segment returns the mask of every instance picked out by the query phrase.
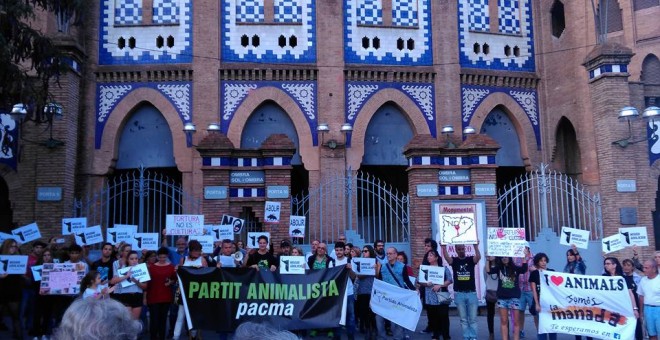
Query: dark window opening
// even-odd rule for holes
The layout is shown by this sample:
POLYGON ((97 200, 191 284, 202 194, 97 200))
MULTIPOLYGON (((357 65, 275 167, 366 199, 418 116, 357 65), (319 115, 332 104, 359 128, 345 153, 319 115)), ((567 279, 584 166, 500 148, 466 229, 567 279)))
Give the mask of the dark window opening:
POLYGON ((156 45, 158 48, 162 48, 164 45, 164 38, 162 36, 158 36, 156 39, 156 45))
POLYGON ((260 39, 258 35, 254 35, 252 38, 252 46, 257 47, 260 45, 260 39))
POLYGON ((481 46, 477 43, 476 42, 473 46, 473 50, 475 54, 479 54, 481 51, 481 46))
POLYGON ((373 40, 373 45, 374 49, 379 49, 380 47, 380 39, 378 37, 374 37, 373 40))
POLYGON ((118 40, 117 44, 119 49, 121 49, 125 48, 126 44, 126 40, 122 37, 121 36, 118 40))
POLYGON ((365 49, 369 48, 370 44, 369 38, 365 36, 365 37, 362 38, 362 47, 365 49))
POLYGON ((295 48, 297 45, 297 37, 294 35, 292 35, 289 39, 289 46, 293 48, 295 48))
POLYGON ((407 49, 409 50, 413 50, 414 48, 414 40, 411 38, 407 40, 407 49))
POLYGON ((552 35, 557 38, 561 36, 561 35, 565 29, 565 19, 564 6, 562 2, 558 0, 556 0, 553 4, 551 8, 551 15, 552 35))
POLYGON ((128 45, 130 49, 134 49, 136 46, 136 39, 134 37, 130 37, 128 41, 128 45))
POLYGON ((397 48, 398 50, 402 50, 404 49, 404 45, 405 43, 403 39, 401 38, 400 37, 397 41, 397 48))
POLYGON ((243 35, 241 38, 241 44, 243 47, 247 47, 249 44, 249 37, 247 35, 243 35))
POLYGON ((167 41, 167 45, 170 49, 171 48, 174 46, 174 37, 172 36, 168 36, 167 41))

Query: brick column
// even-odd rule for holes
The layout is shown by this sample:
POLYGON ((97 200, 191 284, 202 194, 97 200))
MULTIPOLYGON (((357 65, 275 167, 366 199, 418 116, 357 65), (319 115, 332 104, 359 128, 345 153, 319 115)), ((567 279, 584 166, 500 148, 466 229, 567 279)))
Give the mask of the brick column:
MULTIPOLYGON (((226 199, 207 199, 203 197, 202 202, 202 212, 205 216, 205 223, 210 224, 220 224, 223 214, 230 214, 230 207, 229 188, 231 165, 231 157, 234 147, 232 143, 222 132, 210 132, 205 138, 201 140, 197 149, 202 159, 202 181, 204 187, 213 186, 225 186, 227 193, 226 199)), ((239 215, 231 215, 237 217, 239 215)))

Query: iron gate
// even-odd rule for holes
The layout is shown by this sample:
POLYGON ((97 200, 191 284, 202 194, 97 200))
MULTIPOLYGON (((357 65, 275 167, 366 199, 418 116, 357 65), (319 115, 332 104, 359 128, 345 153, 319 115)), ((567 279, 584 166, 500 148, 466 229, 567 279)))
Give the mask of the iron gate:
POLYGON ((181 185, 164 175, 150 173, 143 166, 134 171, 106 181, 101 191, 82 199, 76 199, 74 203, 74 217, 87 217, 88 225, 100 225, 104 228, 112 227, 116 224, 125 224, 138 225, 138 232, 160 232, 165 226, 165 219, 167 214, 199 214, 199 201, 194 199, 182 190, 181 185))
POLYGON ((291 197, 291 215, 306 216, 306 231, 303 243, 308 243, 315 238, 332 244, 340 233, 346 234, 348 241, 357 245, 368 244, 380 239, 388 244, 409 244, 409 197, 407 193, 401 193, 383 181, 371 175, 361 172, 353 173, 350 169, 344 174, 340 174, 329 178, 317 188, 313 189, 306 193, 291 197))

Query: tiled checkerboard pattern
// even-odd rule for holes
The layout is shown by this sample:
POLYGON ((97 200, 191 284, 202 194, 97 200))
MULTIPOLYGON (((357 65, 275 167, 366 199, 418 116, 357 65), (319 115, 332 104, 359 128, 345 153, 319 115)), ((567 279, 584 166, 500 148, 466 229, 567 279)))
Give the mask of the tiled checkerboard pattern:
POLYGON ((302 5, 296 0, 275 0, 274 5, 274 21, 280 23, 302 23, 302 5))
POLYGON ((115 25, 136 25, 142 23, 142 0, 115 0, 115 25))
POLYGON ((393 25, 397 26, 416 27, 418 18, 417 15, 417 2, 408 0, 392 0, 392 21, 393 25))
POLYGON ((179 7, 178 3, 174 0, 153 0, 153 17, 152 21, 156 24, 174 24, 178 23, 179 19, 179 7))
POLYGON ((469 20, 469 29, 476 31, 489 31, 490 24, 489 9, 488 0, 469 0, 469 12, 468 16, 469 20))
POLYGON ((511 34, 520 34, 520 19, 519 0, 498 0, 498 15, 499 23, 498 27, 500 33, 511 34))
POLYGON ((365 25, 382 25, 382 4, 381 0, 358 0, 357 14, 358 24, 365 25))
POLYGON ((259 23, 264 22, 264 7, 262 2, 258 0, 238 0, 236 7, 236 22, 245 23, 259 23))

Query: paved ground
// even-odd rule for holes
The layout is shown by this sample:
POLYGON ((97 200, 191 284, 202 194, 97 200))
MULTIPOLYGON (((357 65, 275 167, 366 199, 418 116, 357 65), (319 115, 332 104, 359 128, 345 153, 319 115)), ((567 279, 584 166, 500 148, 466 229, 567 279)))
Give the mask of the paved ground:
MULTIPOLYGON (((450 334, 452 339, 457 340, 461 340, 462 336, 460 322, 455 309, 450 311, 450 334)), ((427 324, 426 315, 423 313, 415 333, 409 333, 412 339, 431 339, 430 334, 424 334, 420 332, 427 324)), ((488 340, 488 332, 486 318, 484 309, 483 315, 478 317, 478 339, 488 340)), ((528 315, 525 323, 526 335, 525 339, 536 339, 535 328, 532 317, 528 315)), ((203 337, 204 340, 213 339, 219 338, 214 332, 204 332, 203 337)), ((495 321, 496 330, 495 339, 501 339, 499 332, 499 317, 496 316, 495 321)), ((11 339, 10 333, 6 331, 0 331, 0 340, 11 339)), ((573 335, 567 335, 563 334, 558 336, 559 340, 575 339, 573 335)), ((325 336, 318 335, 317 337, 308 339, 325 339, 325 336)), ((364 339, 361 333, 355 339, 364 339)), ((4 324, 9 325, 9 320, 6 319, 4 324)), ((149 339, 148 335, 141 338, 144 339, 149 339)), ((344 334, 341 339, 347 339, 344 334)), ((27 337, 24 339, 32 339, 27 337)))

